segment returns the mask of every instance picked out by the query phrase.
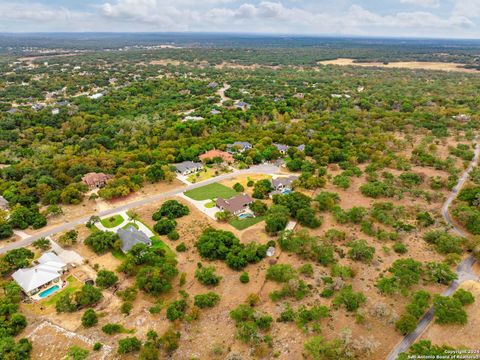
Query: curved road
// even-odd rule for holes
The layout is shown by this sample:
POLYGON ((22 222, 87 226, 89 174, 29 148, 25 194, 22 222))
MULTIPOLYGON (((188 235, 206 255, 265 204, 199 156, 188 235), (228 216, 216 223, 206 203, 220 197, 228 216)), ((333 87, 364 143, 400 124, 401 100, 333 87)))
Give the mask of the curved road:
MULTIPOLYGON (((460 190, 464 185, 473 169, 478 163, 480 155, 480 146, 478 142, 478 136, 475 139, 475 155, 468 168, 462 175, 442 207, 441 212, 447 224, 451 226, 453 232, 462 237, 466 237, 466 235, 460 228, 456 227, 451 218, 449 211, 450 206, 460 190)), ((416 341, 432 321, 434 317, 434 309, 432 306, 420 320, 415 330, 411 333, 405 336, 402 340, 390 353, 387 358, 387 360, 396 360, 400 353, 407 351, 412 344, 416 341)), ((472 270, 472 267, 476 260, 472 255, 464 260, 457 266, 456 271, 458 279, 453 281, 449 286, 442 294, 444 296, 451 296, 463 282, 469 280, 479 280, 472 270)))
MULTIPOLYGON (((103 217, 115 214, 119 212, 128 210, 174 196, 186 191, 190 190, 222 180, 232 178, 240 175, 257 174, 264 174, 266 175, 278 173, 279 167, 269 164, 261 164, 247 169, 234 171, 234 172, 225 174, 174 190, 156 195, 143 199, 131 202, 127 204, 93 214, 98 216, 103 217)), ((4 253, 10 250, 27 246, 39 238, 51 236, 57 233, 67 231, 72 229, 79 225, 84 224, 88 221, 91 216, 75 219, 74 220, 34 234, 0 248, 0 254, 4 253)))

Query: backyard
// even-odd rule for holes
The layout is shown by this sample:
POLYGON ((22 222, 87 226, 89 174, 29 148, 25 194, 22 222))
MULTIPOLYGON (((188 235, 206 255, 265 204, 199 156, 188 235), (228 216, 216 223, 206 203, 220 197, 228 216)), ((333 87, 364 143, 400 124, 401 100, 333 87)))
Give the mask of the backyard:
POLYGON ((231 188, 225 186, 218 183, 213 183, 208 185, 187 191, 184 194, 188 197, 194 200, 198 201, 202 201, 211 199, 220 198, 228 199, 236 195, 238 193, 231 188))
POLYGON ((239 231, 244 230, 264 220, 264 216, 260 216, 256 217, 251 217, 243 219, 236 217, 229 222, 229 224, 239 231))

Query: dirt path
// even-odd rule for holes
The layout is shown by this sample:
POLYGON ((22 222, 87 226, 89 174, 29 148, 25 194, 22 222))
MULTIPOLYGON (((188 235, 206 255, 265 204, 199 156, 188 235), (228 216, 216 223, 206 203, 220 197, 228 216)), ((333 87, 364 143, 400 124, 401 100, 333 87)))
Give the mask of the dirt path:
MULTIPOLYGON (((475 139, 475 155, 470 165, 460 178, 458 182, 445 202, 442 208, 442 214, 448 225, 450 225, 453 231, 462 237, 466 237, 465 233, 453 223, 449 211, 451 204, 456 197, 458 193, 464 185, 474 167, 477 166, 480 155, 480 145, 478 142, 478 136, 475 139)), ((400 353, 407 351, 412 344, 417 340, 431 323, 434 317, 434 307, 431 307, 422 318, 413 332, 405 336, 402 340, 391 352, 388 356, 386 360, 396 360, 400 353)), ((480 280, 473 271, 472 268, 476 261, 475 257, 471 256, 462 261, 456 268, 456 272, 458 279, 453 281, 449 286, 442 294, 442 296, 449 296, 453 294, 463 282, 471 280, 479 281, 480 280)))

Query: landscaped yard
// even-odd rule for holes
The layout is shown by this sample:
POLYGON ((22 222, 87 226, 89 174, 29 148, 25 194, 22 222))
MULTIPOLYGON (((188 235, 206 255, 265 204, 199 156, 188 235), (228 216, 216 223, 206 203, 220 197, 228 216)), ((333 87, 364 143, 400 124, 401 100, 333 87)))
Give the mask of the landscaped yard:
POLYGON ((124 221, 123 217, 117 214, 109 218, 103 219, 102 218, 101 223, 104 227, 109 228, 113 228, 119 225, 124 221))
POLYGON ((128 222, 127 224, 123 226, 124 229, 128 228, 130 226, 135 227, 133 228, 139 229, 139 225, 136 223, 132 222, 128 222))
POLYGON ((187 191, 184 194, 194 200, 200 201, 212 199, 217 198, 223 198, 227 199, 237 195, 237 192, 231 188, 225 186, 218 183, 213 183, 202 187, 187 191))
POLYGON ((175 253, 170 249, 168 245, 163 242, 158 236, 154 236, 150 238, 152 241, 152 248, 164 249, 167 257, 171 258, 175 258, 175 253))
POLYGON ((188 181, 193 183, 205 180, 213 177, 216 176, 215 171, 214 169, 210 168, 206 168, 205 167, 206 171, 200 171, 196 173, 189 175, 187 178, 188 181))
POLYGON ((240 219, 236 217, 228 223, 237 229, 238 230, 243 230, 260 222, 264 220, 264 216, 261 216, 257 217, 253 217, 244 219, 240 219))
POLYGON ((211 201, 207 203, 204 206, 209 209, 215 207, 216 205, 215 201, 211 201))
POLYGON ((75 277, 71 275, 65 280, 69 283, 66 286, 66 287, 50 296, 46 298, 44 302, 42 302, 43 304, 48 306, 53 305, 55 305, 58 299, 64 294, 68 294, 72 295, 78 290, 82 287, 82 283, 75 278, 75 277))

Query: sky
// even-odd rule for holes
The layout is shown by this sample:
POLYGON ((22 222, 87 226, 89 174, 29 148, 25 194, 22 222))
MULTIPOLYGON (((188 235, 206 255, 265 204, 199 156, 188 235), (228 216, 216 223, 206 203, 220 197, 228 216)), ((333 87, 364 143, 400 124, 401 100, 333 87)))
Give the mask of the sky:
POLYGON ((439 38, 469 38, 480 39, 480 0, 271 0, 267 1, 247 0, 65 0, 0 0, 0 32, 219 32, 318 35, 342 35, 439 38))

